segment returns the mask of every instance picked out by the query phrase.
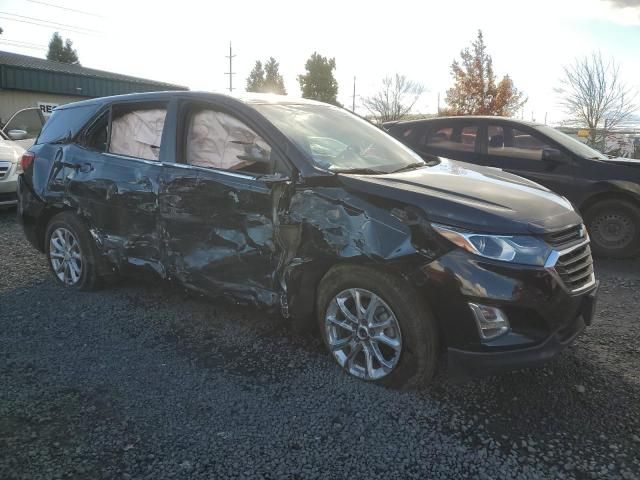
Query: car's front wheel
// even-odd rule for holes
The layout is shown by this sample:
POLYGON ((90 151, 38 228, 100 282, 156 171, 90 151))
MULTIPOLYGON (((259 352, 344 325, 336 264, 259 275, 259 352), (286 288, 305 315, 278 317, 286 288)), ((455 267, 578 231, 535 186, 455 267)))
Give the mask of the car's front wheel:
POLYGON ((638 254, 640 250, 640 210, 636 205, 624 200, 609 199, 598 202, 585 212, 585 222, 590 236, 592 249, 597 256, 616 258, 628 258, 638 254))
POLYGON ((97 269, 97 255, 88 230, 86 226, 82 224, 72 212, 64 212, 53 217, 48 226, 45 236, 45 252, 49 262, 49 266, 56 279, 64 286, 81 290, 93 290, 99 287, 100 281, 97 269))
POLYGON ((393 387, 413 387, 425 384, 432 378, 437 366, 438 338, 435 322, 427 306, 404 280, 388 273, 366 267, 346 265, 332 269, 324 278, 318 291, 318 322, 326 345, 335 361, 349 374, 355 377, 393 387))

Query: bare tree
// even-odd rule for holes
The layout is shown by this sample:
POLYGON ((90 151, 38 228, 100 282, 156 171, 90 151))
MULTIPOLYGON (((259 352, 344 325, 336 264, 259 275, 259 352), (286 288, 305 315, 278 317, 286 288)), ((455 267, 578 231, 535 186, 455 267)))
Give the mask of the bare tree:
POLYGON ((380 123, 400 119, 410 112, 424 91, 424 86, 418 83, 408 80, 405 75, 395 74, 394 77, 386 76, 382 82, 382 88, 374 96, 363 98, 363 105, 380 123))
POLYGON ((572 65, 564 67, 565 78, 561 79, 561 86, 555 89, 557 93, 561 95, 561 104, 570 117, 568 123, 580 127, 586 127, 589 131, 588 143, 592 146, 603 149, 608 133, 613 129, 631 117, 636 109, 635 101, 637 97, 637 92, 623 82, 620 76, 620 69, 612 58, 605 62, 600 53, 594 53, 589 57, 576 60, 572 65))

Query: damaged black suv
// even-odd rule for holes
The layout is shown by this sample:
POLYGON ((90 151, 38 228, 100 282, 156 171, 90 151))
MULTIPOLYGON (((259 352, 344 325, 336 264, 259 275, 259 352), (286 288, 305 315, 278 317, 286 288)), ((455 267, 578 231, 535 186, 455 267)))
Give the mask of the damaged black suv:
POLYGON ((548 360, 575 339, 593 319, 596 287, 588 238, 580 218, 567 200, 532 182, 498 170, 464 164, 436 157, 424 160, 389 135, 343 109, 316 102, 274 96, 238 97, 192 92, 165 92, 94 99, 56 108, 31 150, 22 157, 18 214, 29 242, 46 254, 54 276, 63 286, 84 290, 95 289, 103 279, 138 267, 208 295, 280 310, 295 323, 315 316, 327 347, 340 366, 351 375, 393 386, 410 386, 428 382, 443 357, 454 372, 485 373, 531 365, 548 360))

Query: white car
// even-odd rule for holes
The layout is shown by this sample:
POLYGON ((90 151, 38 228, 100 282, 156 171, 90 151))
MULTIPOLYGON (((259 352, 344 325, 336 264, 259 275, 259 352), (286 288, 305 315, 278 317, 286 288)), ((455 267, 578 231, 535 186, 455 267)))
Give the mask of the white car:
POLYGON ((44 123, 44 119, 38 108, 28 108, 16 112, 0 132, 0 208, 15 205, 17 201, 16 193, 18 176, 22 171, 20 161, 25 150, 33 144, 44 123))
POLYGON ((17 179, 22 170, 21 169, 20 160, 24 151, 22 147, 14 141, 10 140, 4 133, 0 131, 0 207, 15 205, 17 202, 16 190, 17 186, 17 179))

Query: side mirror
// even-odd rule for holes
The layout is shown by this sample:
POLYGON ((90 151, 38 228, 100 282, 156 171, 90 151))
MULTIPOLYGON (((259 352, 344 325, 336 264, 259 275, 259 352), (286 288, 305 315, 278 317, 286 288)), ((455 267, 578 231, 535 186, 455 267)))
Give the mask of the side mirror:
POLYGON ((265 164, 271 164, 270 151, 266 150, 255 143, 244 143, 245 154, 241 155, 237 155, 237 158, 241 160, 246 161, 265 164))
POLYGON ((7 134, 11 140, 22 140, 26 139, 28 135, 27 131, 23 130, 14 129, 8 131, 7 134))
POLYGON ((565 158, 564 154, 558 149, 547 148, 542 150, 542 160, 552 162, 564 162, 565 158))

